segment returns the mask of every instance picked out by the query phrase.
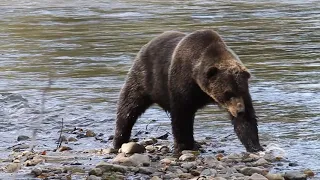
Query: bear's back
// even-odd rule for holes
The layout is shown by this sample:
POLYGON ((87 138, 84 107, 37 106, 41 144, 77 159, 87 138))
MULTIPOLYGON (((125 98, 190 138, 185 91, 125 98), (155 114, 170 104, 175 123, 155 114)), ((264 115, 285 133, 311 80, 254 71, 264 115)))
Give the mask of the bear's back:
POLYGON ((175 31, 169 31, 161 34, 153 39, 142 48, 136 58, 133 66, 130 72, 131 76, 136 76, 136 81, 142 84, 144 91, 148 93, 152 101, 160 105, 163 109, 169 110, 169 106, 168 79, 168 69, 170 65, 172 57, 173 52, 175 48, 182 38, 187 35, 183 33, 175 31))

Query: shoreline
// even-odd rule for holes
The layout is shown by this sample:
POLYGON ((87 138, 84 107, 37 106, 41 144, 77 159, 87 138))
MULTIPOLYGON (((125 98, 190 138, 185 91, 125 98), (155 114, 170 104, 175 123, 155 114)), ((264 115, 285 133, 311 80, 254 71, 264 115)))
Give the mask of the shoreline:
MULTIPOLYGON (((123 144, 121 149, 117 151, 111 148, 80 151, 73 151, 66 143, 54 152, 53 150, 41 151, 28 151, 27 145, 23 143, 13 149, 14 152, 6 159, 1 160, 0 169, 0 178, 5 177, 14 177, 20 179, 26 178, 27 179, 88 179, 92 180, 105 179, 150 179, 154 180, 161 179, 198 179, 227 180, 231 179, 248 180, 283 180, 316 179, 317 175, 311 170, 307 168, 293 171, 284 171, 286 166, 295 166, 296 164, 284 158, 281 154, 277 154, 272 151, 267 151, 256 153, 249 153, 245 152, 239 153, 226 152, 223 150, 212 151, 210 146, 211 138, 206 138, 198 143, 203 147, 198 151, 183 151, 181 156, 178 157, 173 155, 172 142, 167 139, 169 135, 163 135, 156 138, 147 138, 139 141, 123 144)), ((99 138, 92 130, 81 131, 74 129, 73 134, 77 133, 78 137, 83 136, 99 138)), ((76 142, 76 138, 71 138, 63 140, 70 143, 73 141, 76 142)))

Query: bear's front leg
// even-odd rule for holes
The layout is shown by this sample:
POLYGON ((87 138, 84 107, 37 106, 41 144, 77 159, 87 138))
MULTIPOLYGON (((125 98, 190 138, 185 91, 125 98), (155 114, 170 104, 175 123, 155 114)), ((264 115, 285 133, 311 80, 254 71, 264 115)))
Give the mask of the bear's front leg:
POLYGON ((193 135, 193 127, 195 112, 193 111, 188 110, 188 108, 184 108, 181 103, 180 106, 176 105, 174 109, 171 110, 172 131, 173 132, 175 153, 179 153, 184 150, 195 150, 199 147, 195 145, 195 143, 193 135))
POLYGON ((265 150, 261 147, 261 146, 259 141, 257 123, 257 119, 255 113, 255 111, 253 107, 251 97, 249 93, 247 93, 244 97, 245 108, 245 112, 244 113, 240 113, 237 117, 232 117, 232 121, 234 126, 234 130, 237 135, 239 139, 245 147, 248 152, 256 152, 265 150))

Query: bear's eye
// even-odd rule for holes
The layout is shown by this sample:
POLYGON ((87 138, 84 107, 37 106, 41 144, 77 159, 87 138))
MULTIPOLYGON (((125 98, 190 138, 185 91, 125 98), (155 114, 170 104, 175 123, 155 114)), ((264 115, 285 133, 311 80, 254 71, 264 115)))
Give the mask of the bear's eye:
POLYGON ((210 67, 207 72, 206 75, 207 73, 207 78, 210 78, 217 74, 218 70, 216 67, 210 67))
POLYGON ((229 91, 228 91, 224 93, 224 99, 227 101, 234 97, 236 97, 235 94, 229 91))

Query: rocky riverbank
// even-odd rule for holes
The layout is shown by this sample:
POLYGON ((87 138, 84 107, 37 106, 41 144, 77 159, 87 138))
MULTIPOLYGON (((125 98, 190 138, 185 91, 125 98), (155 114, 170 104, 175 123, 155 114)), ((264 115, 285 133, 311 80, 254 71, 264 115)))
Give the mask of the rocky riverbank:
MULTIPOLYGON (((256 153, 239 153, 225 152, 221 150, 206 152, 211 139, 207 138, 199 142, 202 147, 200 151, 183 151, 181 155, 177 157, 172 154, 172 150, 171 141, 167 140, 167 135, 156 138, 150 138, 141 140, 137 142, 132 142, 122 145, 121 149, 117 150, 111 148, 80 151, 74 151, 69 147, 64 145, 53 151, 48 150, 39 152, 26 150, 30 147, 26 144, 20 144, 12 148, 12 154, 6 159, 1 160, 1 164, 2 177, 11 176, 40 179, 88 179, 92 180, 107 179, 150 179, 154 180, 163 179, 188 179, 203 180, 207 179, 216 180, 302 180, 315 177, 315 174, 308 168, 295 171, 281 172, 281 167, 286 166, 293 166, 294 164, 281 156, 277 156, 271 151, 256 153)), ((77 136, 67 138, 62 136, 61 140, 69 143, 77 141, 77 138, 94 138, 98 141, 100 136, 91 131, 81 131, 77 130, 77 136)), ((20 136, 18 140, 22 142, 30 138, 20 136)))

